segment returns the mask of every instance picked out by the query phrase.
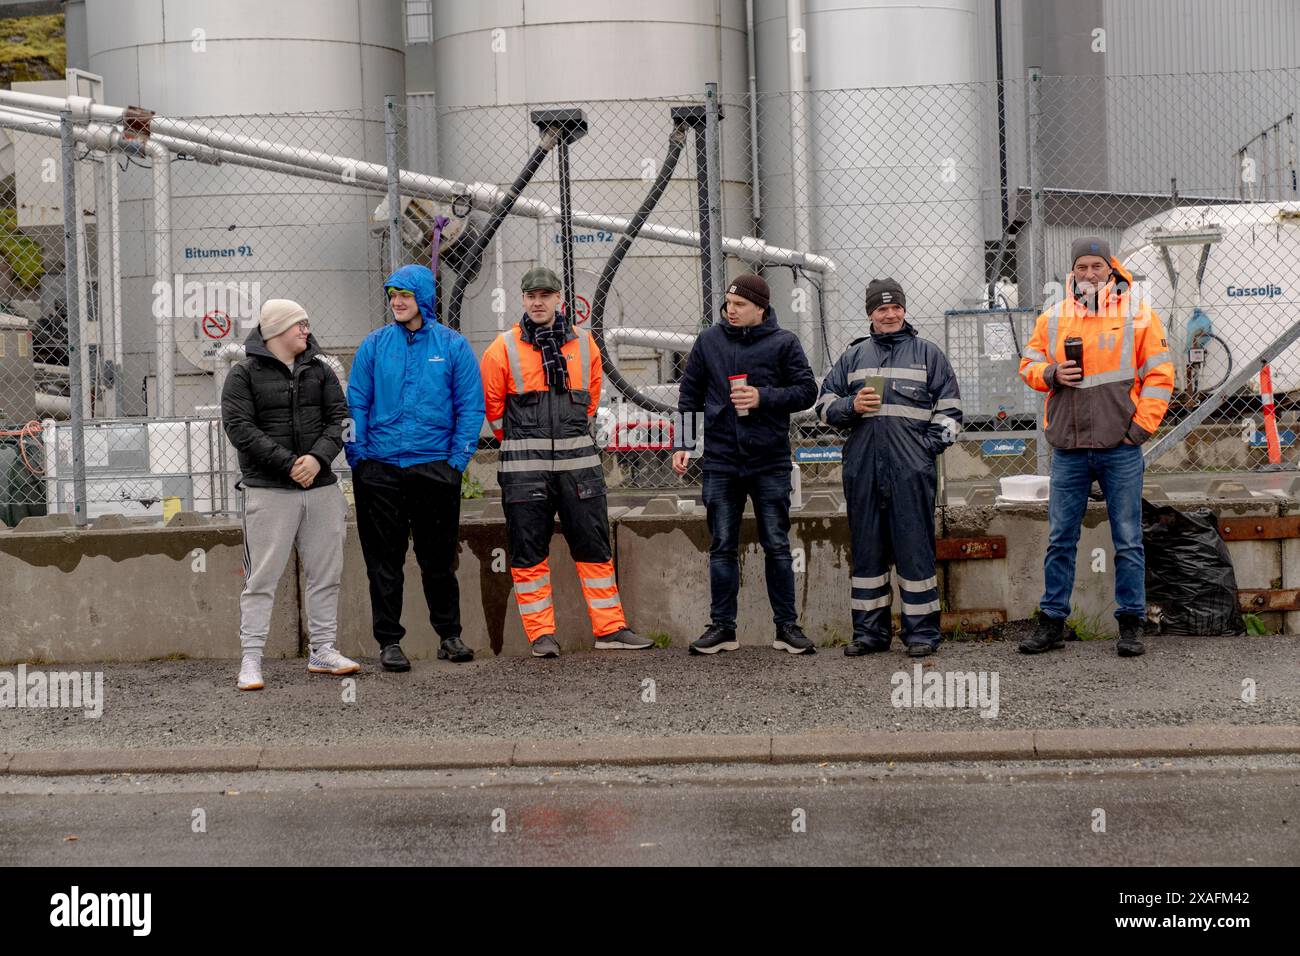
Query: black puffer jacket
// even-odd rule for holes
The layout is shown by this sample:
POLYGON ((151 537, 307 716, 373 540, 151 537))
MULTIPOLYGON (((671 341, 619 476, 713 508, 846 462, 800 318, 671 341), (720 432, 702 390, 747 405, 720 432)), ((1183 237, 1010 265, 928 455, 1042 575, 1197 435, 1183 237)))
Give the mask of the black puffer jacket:
MULTIPOLYGON (((779 327, 774 310, 769 306, 761 324, 742 328, 732 327, 725 319, 700 333, 688 358, 679 387, 679 411, 684 418, 693 413, 704 411, 704 452, 701 466, 705 471, 732 474, 756 474, 791 468, 789 432, 790 414, 809 408, 817 397, 817 383, 797 335, 779 327), (747 374, 747 384, 759 389, 759 406, 740 417, 731 402, 729 376, 747 374)), ((677 433, 678 448, 693 448, 692 436, 677 433)))
POLYGON ((245 341, 246 358, 231 369, 222 391, 222 419, 227 435, 237 451, 244 486, 300 489, 289 475, 298 456, 311 453, 322 466, 311 487, 333 484, 337 481, 330 464, 342 449, 343 426, 348 417, 348 405, 336 374, 319 356, 320 350, 313 336, 309 336, 306 350, 295 359, 292 371, 267 349, 259 329, 255 328, 245 341))

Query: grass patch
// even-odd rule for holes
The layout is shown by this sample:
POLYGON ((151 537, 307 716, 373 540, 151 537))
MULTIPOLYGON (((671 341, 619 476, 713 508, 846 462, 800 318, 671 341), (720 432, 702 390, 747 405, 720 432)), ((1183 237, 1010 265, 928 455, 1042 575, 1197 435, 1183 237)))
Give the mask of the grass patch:
POLYGON ((1084 615, 1076 609, 1066 622, 1066 626, 1073 630, 1079 641, 1113 640, 1114 636, 1102 618, 1096 615, 1084 615))
POLYGON ((1243 621, 1248 635, 1257 636, 1271 635, 1272 633, 1257 614, 1250 613, 1243 614, 1243 621))
POLYGON ((648 632, 647 637, 653 641, 656 648, 665 649, 672 647, 672 636, 661 631, 648 632))

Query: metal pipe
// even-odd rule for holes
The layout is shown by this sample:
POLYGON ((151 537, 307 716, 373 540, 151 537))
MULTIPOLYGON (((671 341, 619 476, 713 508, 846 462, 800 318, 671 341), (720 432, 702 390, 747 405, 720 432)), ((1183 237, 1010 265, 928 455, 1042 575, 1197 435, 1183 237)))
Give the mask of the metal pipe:
MULTIPOLYGON (((170 153, 166 146, 151 139, 144 142, 127 136, 111 126, 92 124, 68 130, 73 142, 79 142, 91 149, 107 152, 117 151, 146 156, 151 160, 153 182, 154 282, 165 282, 170 287, 174 280, 171 270, 172 246, 170 204, 171 200, 170 153)), ((164 310, 156 318, 158 415, 169 416, 174 414, 175 344, 173 318, 164 310)), ((62 136, 61 119, 36 119, 26 112, 0 109, 0 125, 43 136, 62 136)), ((1 91, 0 103, 5 102, 9 91, 1 91)), ((59 115, 72 115, 71 109, 59 115)), ((69 101, 85 98, 70 97, 69 101)))
POLYGON ((80 268, 77 239, 77 221, 80 215, 77 193, 75 143, 72 112, 66 109, 60 117, 63 199, 65 301, 68 341, 68 367, 69 371, 73 484, 74 493, 73 508, 74 524, 84 527, 87 523, 84 442, 83 390, 81 353, 83 348, 81 333, 80 268))
POLYGON ((760 192, 758 111, 755 38, 754 0, 746 0, 746 22, 749 114, 749 125, 751 156, 750 180, 751 184, 751 212, 755 234, 761 234, 761 203, 760 192))
POLYGON ((573 287, 575 278, 573 247, 573 223, 569 158, 569 137, 561 136, 558 146, 558 176, 559 180, 562 265, 563 303, 564 314, 567 322, 572 323, 576 322, 575 307, 575 291, 573 287))
MULTIPOLYGON (((200 145, 216 151, 225 163, 253 165, 235 158, 239 155, 275 162, 281 166, 254 166, 333 182, 352 181, 381 189, 388 183, 386 166, 217 131, 198 124, 186 123, 155 116, 152 121, 150 140, 183 148, 177 151, 191 152, 200 145), (307 171, 328 174, 324 176, 309 176, 307 171)), ((402 193, 445 201, 467 196, 475 208, 488 212, 506 193, 494 184, 478 182, 468 184, 403 170, 399 178, 402 193)), ((755 237, 722 238, 723 252, 749 263, 794 266, 825 274, 837 268, 832 259, 800 250, 768 245, 755 237)), ((675 245, 693 247, 700 245, 698 232, 648 223, 642 230, 642 237, 675 245)), ((573 211, 573 227, 626 233, 631 221, 626 218, 573 211)), ((48 111, 66 102, 62 99, 0 90, 0 102, 48 111)), ((537 199, 519 198, 513 213, 533 219, 559 219, 559 209, 537 199)), ((121 124, 125 109, 93 105, 90 114, 97 120, 121 124)))
POLYGON ((387 198, 389 250, 389 272, 395 272, 402 264, 402 250, 400 226, 401 215, 399 181, 400 169, 398 164, 396 109, 395 98, 391 95, 385 95, 384 102, 385 147, 387 164, 387 198))
MULTIPOLYGON (((801 0, 787 0, 788 58, 788 73, 790 92, 791 159, 795 244, 801 248, 812 248, 812 234, 809 210, 812 200, 809 157, 810 141, 807 96, 806 35, 803 26, 803 6, 801 0)), ((801 294, 795 299, 804 306, 798 316, 799 336, 809 354, 820 357, 824 350, 816 348, 813 317, 809 304, 811 296, 807 281, 797 276, 795 285, 801 294)), ((832 311, 832 320, 839 317, 832 311)))
MULTIPOLYGON (((1030 286, 1027 304, 1041 310, 1044 292, 1045 272, 1043 211, 1040 182, 1039 116, 1040 112, 1039 95, 1041 68, 1029 67, 1026 98, 1028 170, 1031 200, 1031 219, 1029 231, 1030 250, 1030 286)), ((1037 418, 1035 445, 1036 457, 1036 474, 1047 475, 1050 464, 1049 453, 1043 428, 1041 411, 1037 418)))
POLYGON ((706 303, 710 320, 716 322, 720 305, 725 299, 723 291, 726 285, 725 260, 721 250, 722 221, 720 159, 720 126, 721 114, 718 98, 718 84, 706 82, 705 97, 705 137, 706 179, 708 199, 710 288, 712 292, 712 300, 706 303))
POLYGON ((121 252, 120 187, 118 164, 110 154, 106 159, 111 239, 111 260, 112 340, 114 344, 112 360, 113 387, 109 415, 120 414, 124 384, 122 372, 124 353, 121 278, 122 271, 121 252))

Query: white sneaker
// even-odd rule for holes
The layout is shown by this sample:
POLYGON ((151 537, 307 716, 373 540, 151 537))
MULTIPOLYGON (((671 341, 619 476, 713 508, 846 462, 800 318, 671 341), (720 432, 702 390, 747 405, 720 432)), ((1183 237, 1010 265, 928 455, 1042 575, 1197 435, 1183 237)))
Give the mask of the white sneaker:
POLYGON ((240 691, 261 690, 264 686, 261 669, 261 658, 253 656, 244 656, 241 663, 237 686, 240 691))
POLYGON ((338 676, 359 672, 360 668, 359 663, 345 657, 331 645, 317 650, 312 650, 309 657, 308 669, 310 673, 326 673, 338 676))

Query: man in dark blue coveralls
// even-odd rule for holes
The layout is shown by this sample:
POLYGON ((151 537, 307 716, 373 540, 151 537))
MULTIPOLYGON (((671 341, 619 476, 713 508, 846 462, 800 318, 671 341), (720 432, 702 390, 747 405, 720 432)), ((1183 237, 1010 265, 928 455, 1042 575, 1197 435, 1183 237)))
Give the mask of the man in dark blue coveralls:
POLYGON ((851 536, 853 641, 844 648, 847 657, 888 650, 891 640, 890 563, 895 566, 902 605, 902 639, 913 658, 933 654, 940 642, 940 602, 937 588, 934 514, 937 485, 936 458, 955 441, 963 418, 956 378, 942 349, 919 336, 905 317, 905 292, 895 279, 875 279, 866 287, 865 308, 871 322, 870 335, 854 341, 824 380, 815 410, 822 422, 850 431, 843 450, 843 474, 851 536))

